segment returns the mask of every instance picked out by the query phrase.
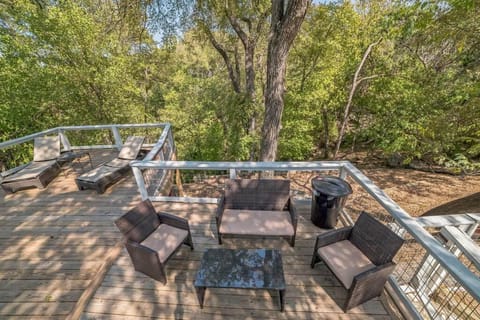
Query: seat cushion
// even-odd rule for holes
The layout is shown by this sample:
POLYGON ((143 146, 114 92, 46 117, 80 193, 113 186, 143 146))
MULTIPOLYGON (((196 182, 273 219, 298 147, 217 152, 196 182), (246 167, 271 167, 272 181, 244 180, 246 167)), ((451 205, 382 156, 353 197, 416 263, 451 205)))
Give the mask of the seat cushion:
POLYGON ((121 168, 127 166, 129 166, 129 163, 132 161, 130 160, 116 158, 104 164, 104 166, 114 167, 117 168, 121 168))
POLYGON ((269 236, 267 235, 278 236, 294 236, 294 230, 289 212, 287 211, 274 211, 252 210, 245 210, 225 209, 223 214, 219 231, 224 234, 252 235, 269 236))
POLYGON ((83 174, 77 178, 77 180, 86 181, 93 183, 95 183, 109 175, 114 174, 119 168, 112 167, 108 166, 101 166, 83 174))
POLYGON ((53 166, 59 166, 55 160, 51 160, 49 161, 33 162, 29 163, 26 167, 14 174, 5 178, 2 182, 8 182, 21 180, 25 180, 35 178, 39 176, 44 172, 53 166))
POLYGON ((363 253, 348 240, 343 240, 324 247, 319 248, 317 252, 321 258, 328 266, 344 286, 345 288, 349 289, 352 284, 354 277, 359 274, 375 267, 375 266, 363 253))
POLYGON ((144 136, 129 136, 124 143, 119 153, 118 158, 123 159, 131 160, 135 160, 142 146, 144 140, 144 136))
POLYGON ((159 258, 161 263, 165 263, 168 258, 184 241, 188 235, 188 231, 183 229, 176 228, 166 224, 161 224, 158 228, 145 239, 141 244, 157 252, 159 258))
POLYGON ((40 161, 54 160, 60 156, 60 140, 58 135, 57 136, 39 137, 34 139, 34 157, 33 162, 40 161))

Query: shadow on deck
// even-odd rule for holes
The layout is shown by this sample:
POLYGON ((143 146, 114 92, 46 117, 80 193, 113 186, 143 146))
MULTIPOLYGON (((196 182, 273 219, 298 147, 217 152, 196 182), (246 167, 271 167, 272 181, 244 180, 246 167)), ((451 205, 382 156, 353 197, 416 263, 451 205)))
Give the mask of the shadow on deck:
MULTIPOLYGON (((206 249, 219 247, 216 237, 214 205, 201 204, 155 203, 155 207, 189 219, 195 250, 191 252, 187 246, 180 249, 167 265, 168 284, 164 285, 134 271, 125 248, 111 267, 82 314, 81 319, 136 319, 140 318, 219 319, 392 319, 384 307, 383 298, 373 300, 344 314, 340 307, 346 296, 346 292, 328 269, 320 264, 313 269, 309 266, 315 235, 322 231, 309 221, 310 209, 308 201, 302 201, 299 208, 299 221, 296 245, 294 249, 283 239, 253 239, 225 238, 223 248, 277 248, 282 252, 287 288, 285 302, 285 313, 280 313, 276 293, 259 290, 208 289, 206 294, 204 310, 199 308, 193 282, 202 254, 206 249)), ((78 172, 69 167, 44 190, 31 189, 8 195, 1 193, 0 211, 0 318, 29 319, 66 319, 83 293, 94 279, 106 258, 121 238, 120 233, 113 224, 114 220, 141 200, 136 185, 131 175, 109 188, 105 194, 99 195, 92 190, 77 191, 74 180, 78 172)))

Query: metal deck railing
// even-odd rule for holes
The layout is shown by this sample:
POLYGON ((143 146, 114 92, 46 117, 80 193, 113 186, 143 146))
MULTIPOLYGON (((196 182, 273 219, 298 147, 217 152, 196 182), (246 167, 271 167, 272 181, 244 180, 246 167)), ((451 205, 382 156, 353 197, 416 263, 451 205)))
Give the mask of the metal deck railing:
MULTIPOLYGON (((478 226, 480 214, 468 214, 443 217, 414 218, 405 211, 350 162, 346 161, 296 162, 209 162, 187 161, 135 161, 131 163, 143 200, 148 198, 154 201, 170 201, 216 203, 217 198, 205 196, 173 196, 153 194, 143 187, 142 172, 146 170, 156 170, 180 174, 185 172, 198 181, 204 177, 215 176, 215 173, 225 177, 251 176, 266 171, 272 172, 284 179, 289 172, 309 172, 313 175, 326 171, 330 172, 335 171, 343 179, 350 178, 374 199, 388 214, 380 219, 406 239, 406 243, 396 258, 398 266, 395 274, 390 277, 387 288, 400 310, 407 318, 424 319, 480 319, 480 282, 477 264, 471 261, 472 257, 477 257, 480 249, 476 246, 477 253, 465 254, 465 247, 456 242, 452 245, 456 248, 453 252, 451 243, 441 240, 432 229, 441 229, 446 226, 460 226, 472 233, 478 226), (461 260, 458 251, 463 252, 461 260)), ((343 209, 341 220, 345 225, 352 224, 355 219, 343 209)), ((293 193, 300 192, 306 193, 300 190, 293 190, 293 193)), ((222 183, 217 181, 219 190, 222 183)), ((472 245, 468 250, 475 250, 472 245)))
MULTIPOLYGON (((480 221, 480 213, 431 217, 412 217, 351 163, 346 161, 294 162, 217 162, 175 161, 175 146, 170 125, 166 123, 132 124, 59 127, 0 143, 0 151, 13 147, 30 148, 35 137, 56 134, 60 135, 64 150, 119 149, 127 135, 136 134, 147 136, 148 153, 143 160, 133 161, 131 165, 142 198, 157 201, 173 201, 215 203, 217 199, 209 190, 213 189, 221 192, 222 183, 216 178, 253 177, 267 171, 279 178, 288 178, 292 172, 306 172, 312 177, 321 173, 334 173, 359 185, 362 191, 374 199, 386 214, 378 218, 405 238, 407 242, 395 259, 398 265, 394 275, 390 277, 387 288, 402 312, 407 318, 452 319, 480 319, 480 257, 478 244, 470 238, 480 221), (200 184, 207 178, 213 179, 208 186, 202 187, 199 195, 189 195, 187 189, 182 187, 182 180, 190 179, 193 184, 200 184), (176 191, 173 195, 171 191, 176 186, 176 191)), ((292 189, 294 196, 308 198, 309 194, 308 186, 294 185, 292 189)), ((354 223, 356 215, 343 209, 341 221, 345 226, 354 223)))

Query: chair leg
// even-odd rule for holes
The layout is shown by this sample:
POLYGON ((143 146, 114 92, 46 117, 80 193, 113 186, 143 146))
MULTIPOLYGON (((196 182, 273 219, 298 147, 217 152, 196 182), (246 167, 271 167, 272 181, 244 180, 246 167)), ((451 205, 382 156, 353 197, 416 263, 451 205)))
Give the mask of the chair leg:
POLYGON ((222 245, 222 242, 221 235, 222 234, 218 233, 218 244, 221 245, 222 245))
POLYGON ((293 248, 295 245, 295 236, 292 236, 290 239, 290 246, 293 248))
POLYGON ((192 250, 194 250, 194 247, 192 237, 190 233, 189 233, 185 241, 184 240, 184 244, 188 245, 191 249, 192 250))
POLYGON ((312 269, 314 268, 315 264, 321 261, 321 259, 319 258, 317 253, 315 252, 314 251, 312 258, 311 263, 310 265, 312 269))

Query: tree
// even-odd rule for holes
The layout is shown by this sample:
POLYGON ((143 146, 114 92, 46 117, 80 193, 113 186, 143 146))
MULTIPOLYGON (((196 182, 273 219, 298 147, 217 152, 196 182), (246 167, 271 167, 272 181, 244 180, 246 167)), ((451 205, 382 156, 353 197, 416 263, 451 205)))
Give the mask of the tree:
POLYGON ((258 117, 257 107, 255 51, 264 31, 270 8, 267 1, 255 1, 243 3, 235 1, 214 1, 198 1, 195 14, 197 23, 224 61, 234 91, 245 99, 244 110, 249 116, 247 132, 251 140, 250 153, 250 160, 254 160, 256 152, 255 141, 257 117, 258 117), (240 54, 237 45, 239 41, 243 48, 244 75, 245 85, 241 85, 242 74, 240 64, 240 54), (226 41, 221 42, 224 37, 226 41))
POLYGON ((340 108, 346 104, 345 89, 348 85, 347 80, 348 75, 352 73, 352 61, 356 61, 360 53, 362 24, 359 15, 351 3, 338 4, 322 4, 314 5, 309 9, 301 30, 296 38, 288 59, 288 69, 287 74, 288 90, 285 95, 285 108, 282 123, 282 129, 280 134, 278 158, 304 160, 316 155, 323 148, 323 158, 327 159, 330 153, 330 141, 334 141, 337 133, 337 124, 339 120, 340 108))
POLYGON ((261 161, 276 161, 278 141, 284 104, 283 97, 285 89, 285 83, 286 63, 289 50, 299 30, 305 16, 310 1, 306 0, 272 0, 272 9, 267 58, 267 73, 265 95, 265 115, 262 129, 261 156, 261 161))

